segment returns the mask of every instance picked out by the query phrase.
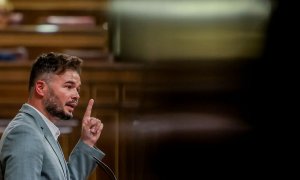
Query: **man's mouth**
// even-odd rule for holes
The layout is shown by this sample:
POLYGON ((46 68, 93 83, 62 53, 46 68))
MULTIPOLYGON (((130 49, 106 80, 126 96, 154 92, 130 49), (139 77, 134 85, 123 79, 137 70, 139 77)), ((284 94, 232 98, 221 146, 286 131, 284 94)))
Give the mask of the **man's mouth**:
POLYGON ((67 105, 65 106, 68 106, 74 109, 78 104, 75 102, 69 102, 65 104, 67 105))

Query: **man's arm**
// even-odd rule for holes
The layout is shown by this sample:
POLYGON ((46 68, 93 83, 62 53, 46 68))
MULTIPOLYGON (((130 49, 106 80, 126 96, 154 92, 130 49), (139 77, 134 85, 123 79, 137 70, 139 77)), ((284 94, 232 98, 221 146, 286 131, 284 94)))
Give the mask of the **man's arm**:
POLYGON ((36 133, 35 135, 36 130, 28 126, 17 126, 10 130, 9 134, 7 134, 4 140, 2 150, 0 154, 2 165, 3 175, 5 180, 15 180, 19 179, 26 180, 38 180, 41 178, 41 174, 43 163, 43 149, 41 141, 36 133))
POLYGON ((80 140, 74 148, 69 158, 68 164, 71 180, 77 180, 88 179, 88 178, 96 167, 97 163, 94 158, 95 157, 100 160, 102 160, 102 159, 105 155, 102 151, 96 148, 91 147, 86 144, 81 140, 80 140))

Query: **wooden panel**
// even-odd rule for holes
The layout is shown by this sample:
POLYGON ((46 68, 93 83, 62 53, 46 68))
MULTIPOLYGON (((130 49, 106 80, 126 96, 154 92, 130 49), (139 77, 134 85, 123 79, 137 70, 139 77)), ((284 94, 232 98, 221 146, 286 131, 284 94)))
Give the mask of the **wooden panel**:
POLYGON ((0 46, 16 46, 37 47, 41 47, 39 46, 48 47, 53 47, 76 48, 90 48, 94 47, 103 48, 106 46, 107 42, 107 37, 100 34, 91 34, 87 33, 87 34, 82 33, 74 34, 58 34, 52 33, 48 34, 36 33, 25 34, 7 33, 0 33, 0 46))
POLYGON ((84 84, 84 85, 81 86, 80 91, 80 97, 79 102, 80 104, 78 105, 82 105, 84 103, 88 102, 88 101, 90 97, 90 88, 89 86, 84 84))
POLYGON ((27 88, 28 90, 27 84, 23 83, 18 84, 14 84, 6 83, 7 84, 1 83, 0 90, 0 95, 1 93, 0 100, 1 104, 21 104, 27 101, 28 93, 27 88))
POLYGON ((86 1, 80 0, 68 0, 60 1, 48 0, 44 0, 41 6, 41 2, 36 0, 31 0, 27 1, 23 0, 11 0, 15 10, 32 10, 36 11, 53 10, 73 11, 75 10, 79 11, 85 10, 90 11, 88 10, 101 11, 106 11, 107 9, 107 2, 102 0, 102 1, 96 0, 98 1, 88 0, 84 0, 86 1))
POLYGON ((131 106, 136 107, 140 104, 141 96, 141 89, 142 91, 141 85, 136 84, 132 84, 132 85, 127 84, 123 86, 122 91, 122 104, 126 106, 131 106))
POLYGON ((28 62, 24 64, 16 64, 12 63, 10 64, 2 62, 0 64, 0 82, 5 82, 16 83, 20 83, 18 82, 24 83, 28 81, 29 77, 29 73, 30 69, 29 64, 28 62))
POLYGON ((119 101, 119 93, 118 86, 114 84, 98 84, 91 87, 92 89, 92 97, 94 97, 96 103, 99 104, 105 104, 116 105, 119 101))
POLYGON ((127 69, 129 67, 125 65, 123 66, 119 66, 120 69, 115 69, 115 67, 105 64, 103 64, 103 68, 101 65, 101 67, 97 69, 93 69, 93 67, 85 67, 89 70, 87 71, 83 70, 82 78, 87 79, 92 82, 131 82, 142 81, 141 76, 141 72, 133 70, 131 71, 121 70, 123 67, 123 69, 127 69))
POLYGON ((0 103, 0 110, 1 108, 0 114, 0 118, 3 119, 11 119, 17 114, 23 103, 13 103, 9 104, 5 103, 0 103))

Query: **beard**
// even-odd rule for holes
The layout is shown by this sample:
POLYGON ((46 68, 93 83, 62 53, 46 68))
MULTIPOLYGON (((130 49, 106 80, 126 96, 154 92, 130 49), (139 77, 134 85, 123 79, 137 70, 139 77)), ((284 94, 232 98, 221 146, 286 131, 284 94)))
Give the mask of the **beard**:
POLYGON ((47 112, 52 116, 58 118, 62 120, 68 120, 72 118, 73 117, 72 113, 67 113, 65 112, 62 104, 60 104, 59 98, 55 95, 53 89, 49 88, 49 92, 46 97, 43 101, 43 105, 44 105, 47 112))

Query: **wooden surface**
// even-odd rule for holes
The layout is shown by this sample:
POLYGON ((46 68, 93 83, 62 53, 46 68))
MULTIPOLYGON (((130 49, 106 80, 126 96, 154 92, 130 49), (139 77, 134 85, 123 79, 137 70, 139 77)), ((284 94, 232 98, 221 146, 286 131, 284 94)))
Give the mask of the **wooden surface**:
POLYGON ((85 10, 90 11, 88 10, 106 11, 107 7, 107 1, 103 0, 83 0, 85 1, 79 0, 63 0, 65 1, 49 0, 43 1, 41 6, 41 2, 36 0, 27 0, 29 1, 21 0, 11 0, 12 4, 13 3, 15 11, 16 10, 33 10, 37 11, 50 10, 54 10, 73 11, 75 10, 80 11, 85 10))

